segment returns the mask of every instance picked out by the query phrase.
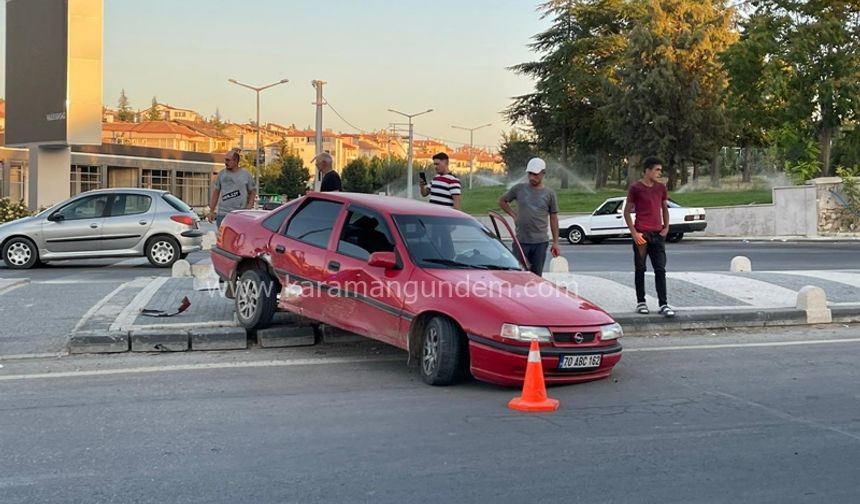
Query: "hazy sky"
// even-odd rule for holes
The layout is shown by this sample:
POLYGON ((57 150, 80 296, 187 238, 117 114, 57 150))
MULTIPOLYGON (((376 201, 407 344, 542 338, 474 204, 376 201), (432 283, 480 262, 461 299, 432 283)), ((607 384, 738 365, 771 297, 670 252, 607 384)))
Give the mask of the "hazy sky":
MULTIPOLYGON (((313 127, 314 116, 312 79, 326 80, 324 94, 332 106, 356 127, 366 130, 380 129, 404 119, 386 111, 389 107, 410 113, 432 108, 436 111, 415 119, 417 133, 468 143, 468 132, 452 129, 451 124, 472 127, 491 122, 494 126, 475 132, 475 144, 498 146, 501 131, 509 129, 500 113, 515 95, 531 91, 531 81, 506 70, 507 66, 534 59, 527 46, 532 36, 545 28, 532 0, 351 0, 306 1, 276 0, 105 0, 104 67, 104 103, 115 107, 120 90, 124 88, 134 108, 146 108, 155 95, 160 102, 196 110, 209 117, 219 108, 223 119, 246 121, 255 117, 254 93, 226 82, 230 77, 258 86, 288 77, 290 83, 262 92, 261 121, 313 127)), ((324 126, 345 132, 356 131, 325 108, 324 126)), ((5 55, 5 3, 0 8, 0 54, 5 55)), ((0 65, 0 85, 5 86, 5 65, 0 65)))

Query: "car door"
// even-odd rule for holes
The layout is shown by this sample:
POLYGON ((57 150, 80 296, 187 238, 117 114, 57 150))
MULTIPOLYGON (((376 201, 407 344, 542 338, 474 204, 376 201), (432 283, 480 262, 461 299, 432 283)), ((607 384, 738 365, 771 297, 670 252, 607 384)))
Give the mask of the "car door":
POLYGON ((400 286, 406 285, 407 277, 391 229, 382 214, 356 205, 350 205, 338 231, 337 241, 326 262, 327 269, 325 282, 331 299, 323 308, 325 318, 336 322, 345 329, 398 345, 400 320, 403 307, 403 291, 400 286), (368 260, 374 252, 394 252, 398 259, 399 266, 393 269, 369 266, 368 260))
POLYGON ((510 250, 525 269, 530 268, 526 259, 525 254, 520 243, 516 237, 514 230, 502 215, 494 211, 490 211, 489 215, 496 237, 510 250))
POLYGON ((144 238, 152 224, 156 209, 156 203, 151 196, 144 194, 126 193, 114 193, 108 211, 104 219, 102 237, 104 250, 117 251, 134 250, 144 238))
POLYGON ((80 197, 50 213, 42 226, 42 238, 46 250, 52 254, 97 255, 104 249, 101 242, 104 217, 111 196, 108 192, 80 197))
POLYGON ((627 229, 623 216, 623 207, 624 199, 611 199, 606 201, 598 209, 594 211, 591 217, 590 230, 589 236, 600 235, 610 235, 623 234, 627 229))
POLYGON ((282 232, 273 234, 270 239, 269 246, 272 263, 283 287, 281 294, 281 304, 295 313, 317 320, 324 321, 321 317, 328 294, 325 290, 323 282, 327 273, 326 262, 329 247, 335 228, 344 206, 343 203, 324 199, 308 198, 290 217, 282 232))

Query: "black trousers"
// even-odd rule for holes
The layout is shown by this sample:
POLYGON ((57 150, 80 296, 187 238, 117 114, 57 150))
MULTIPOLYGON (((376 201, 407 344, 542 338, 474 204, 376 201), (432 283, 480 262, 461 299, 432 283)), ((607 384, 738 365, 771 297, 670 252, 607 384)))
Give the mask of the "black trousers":
POLYGON ((549 246, 549 242, 544 242, 542 243, 521 243, 521 246, 525 255, 526 260, 529 265, 530 271, 539 276, 542 276, 545 263, 547 250, 549 246))
POLYGON ((640 246, 633 242, 635 274, 635 284, 637 303, 645 303, 645 273, 647 269, 646 259, 650 258, 651 264, 655 274, 655 281, 658 298, 658 302, 660 306, 667 304, 666 269, 665 238, 657 232, 643 232, 643 236, 646 240, 646 244, 640 246))

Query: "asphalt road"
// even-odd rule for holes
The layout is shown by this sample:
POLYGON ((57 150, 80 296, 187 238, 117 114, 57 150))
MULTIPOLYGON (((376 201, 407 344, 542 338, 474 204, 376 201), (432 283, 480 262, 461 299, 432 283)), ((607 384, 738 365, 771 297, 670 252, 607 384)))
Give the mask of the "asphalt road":
POLYGON ((860 397, 857 386, 860 333, 857 327, 658 338, 627 338, 625 356, 610 380, 549 389, 562 402, 559 412, 534 416, 510 411, 504 406, 518 391, 471 382, 443 389, 423 385, 415 369, 406 369, 402 353, 373 344, 267 352, 244 352, 98 358, 4 361, 0 370, 0 499, 4 504, 45 503, 318 503, 325 502, 422 503, 457 502, 722 503, 860 502, 860 397))

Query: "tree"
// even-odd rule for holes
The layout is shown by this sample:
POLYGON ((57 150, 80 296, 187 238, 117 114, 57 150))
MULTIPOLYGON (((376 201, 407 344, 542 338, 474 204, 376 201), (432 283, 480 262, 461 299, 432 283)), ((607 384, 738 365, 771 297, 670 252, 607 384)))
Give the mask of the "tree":
POLYGON ((122 89, 118 101, 118 107, 117 120, 125 122, 129 122, 134 120, 134 113, 130 107, 130 103, 127 97, 124 89, 122 89))
POLYGON ((294 198, 305 194, 311 177, 310 172, 304 165, 303 161, 300 157, 290 153, 285 153, 272 165, 278 169, 276 174, 269 174, 264 176, 261 182, 262 190, 266 193, 283 194, 290 198, 294 198))
POLYGON ((156 121, 161 120, 161 114, 157 108, 158 102, 155 96, 152 99, 152 104, 149 110, 146 115, 146 119, 150 121, 156 121))
POLYGON ((342 172, 343 186, 344 190, 348 192, 369 193, 373 190, 373 182, 370 176, 368 164, 363 158, 359 158, 352 161, 345 166, 342 172))
POLYGON ((521 177, 529 160, 536 155, 531 141, 522 133, 514 129, 507 133, 502 133, 502 143, 500 149, 500 153, 506 166, 509 179, 517 179, 521 177))
POLYGON ((684 167, 686 162, 712 158, 719 145, 720 125, 724 124, 721 102, 725 85, 725 72, 717 57, 735 40, 736 35, 731 29, 731 9, 726 9, 723 1, 673 0, 650 0, 645 18, 631 32, 623 67, 618 71, 619 85, 604 110, 614 137, 627 153, 656 154, 664 158, 669 179, 669 190, 677 187, 679 166, 684 167))
POLYGON ((222 132, 225 126, 221 116, 219 108, 216 108, 215 114, 212 117, 210 121, 211 126, 217 131, 222 132))

